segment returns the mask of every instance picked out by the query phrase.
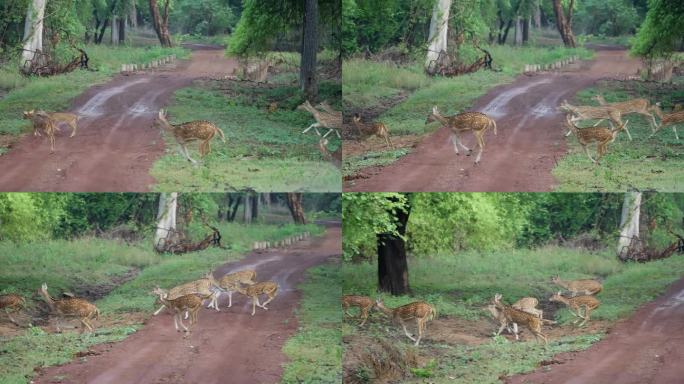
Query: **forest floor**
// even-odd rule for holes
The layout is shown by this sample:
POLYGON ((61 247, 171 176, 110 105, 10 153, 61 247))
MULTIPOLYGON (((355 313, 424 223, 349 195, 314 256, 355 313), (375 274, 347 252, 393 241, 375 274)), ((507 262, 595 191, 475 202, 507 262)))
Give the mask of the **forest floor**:
MULTIPOLYGON (((595 60, 575 63, 555 72, 521 76, 513 83, 496 87, 478 100, 471 110, 487 113, 497 121, 498 135, 494 135, 491 129, 487 133, 485 139, 487 145, 479 165, 474 164, 474 156, 456 155, 453 150, 448 129, 443 127, 423 139, 412 148, 402 148, 405 155, 385 166, 372 166, 358 170, 352 175, 345 174, 344 191, 548 191, 559 189, 559 181, 551 173, 568 151, 566 142, 575 138, 564 138, 565 129, 562 115, 555 110, 563 99, 571 100, 577 92, 592 85, 601 79, 612 78, 622 79, 635 75, 641 64, 638 59, 630 58, 625 50, 597 50, 595 54, 595 60)), ((662 190, 676 190, 671 177, 663 172, 652 172, 654 176, 646 180, 636 179, 634 187, 647 188, 654 186, 653 178, 666 177, 666 181, 655 184, 662 190)), ((598 185, 564 185, 561 189, 582 191, 593 190, 625 190, 609 183, 598 185)), ((573 166, 591 171, 598 169, 587 160, 573 166)), ((467 133, 462 141, 470 148, 476 147, 474 137, 467 133)), ((617 141, 626 141, 626 136, 619 136, 617 141)), ((359 154, 347 152, 345 156, 359 154)), ((629 115, 630 120, 640 119, 629 115)))
MULTIPOLYGON (((191 335, 186 339, 174 330, 171 313, 167 312, 151 319, 138 331, 119 343, 98 345, 78 354, 73 362, 60 366, 43 369, 33 382, 40 383, 64 382, 83 383, 148 383, 153 382, 176 383, 192 382, 223 383, 229 378, 231 382, 250 383, 279 382, 286 360, 283 350, 284 343, 301 329, 298 322, 299 304, 303 296, 297 286, 304 281, 307 269, 335 260, 340 253, 341 230, 338 223, 329 223, 324 236, 303 240, 290 247, 252 253, 240 261, 223 265, 214 271, 215 276, 247 268, 254 268, 260 281, 271 280, 279 283, 279 294, 266 311, 259 309, 255 316, 251 316, 251 302, 240 295, 235 295, 233 308, 227 308, 227 297, 220 299, 220 311, 203 309, 191 335)), ((338 296, 331 299, 336 303, 338 296)))
MULTIPOLYGON (((676 343, 682 339, 672 336, 673 343, 660 341, 674 333, 681 333, 681 324, 671 321, 681 317, 681 291, 683 287, 684 256, 676 255, 668 259, 642 264, 621 264, 610 252, 551 247, 537 250, 515 250, 507 252, 470 252, 409 260, 411 295, 397 297, 381 295, 388 307, 394 307, 418 300, 428 302, 437 308, 437 317, 429 322, 421 345, 417 348, 390 319, 373 310, 365 327, 358 327, 358 319, 348 319, 343 323, 344 367, 345 382, 356 384, 374 382, 429 383, 499 383, 511 376, 536 371, 543 372, 558 369, 568 376, 558 376, 558 380, 540 380, 531 382, 548 383, 565 382, 582 369, 562 368, 569 358, 598 349, 608 358, 602 339, 614 348, 624 341, 612 341, 615 333, 626 336, 632 331, 643 335, 643 344, 654 347, 639 352, 639 366, 645 383, 656 383, 652 362, 658 359, 674 373, 676 362, 683 351, 676 343), (537 297, 545 319, 555 320, 557 324, 543 326, 543 333, 550 339, 547 347, 540 343, 525 328, 519 342, 505 331, 499 336, 494 336, 498 326, 486 309, 495 293, 502 293, 504 302, 511 303, 522 297, 537 297), (550 277, 558 272, 570 279, 592 277, 602 280, 604 290, 597 296, 602 305, 592 313, 591 319, 583 328, 571 323, 575 319, 563 305, 549 301, 548 297, 559 289, 550 282, 550 277), (633 321, 644 321, 644 313, 652 314, 644 328, 636 332, 633 321)), ((374 285, 375 265, 344 263, 343 268, 343 293, 377 296, 374 285)), ((409 331, 415 333, 415 323, 408 322, 409 331)))
MULTIPOLYGON (((55 152, 51 153, 45 137, 26 135, 13 145, 0 159, 0 168, 7 171, 0 174, 0 189, 4 191, 122 191, 141 192, 153 189, 158 181, 150 172, 159 160, 162 165, 154 175, 168 178, 161 187, 176 190, 191 190, 196 189, 221 191, 251 189, 270 191, 282 186, 263 182, 257 186, 250 185, 245 179, 257 174, 266 179, 275 180, 282 179, 289 171, 301 183, 292 190, 340 191, 339 172, 327 161, 322 160, 314 139, 308 148, 311 160, 289 159, 278 152, 265 160, 250 158, 227 159, 223 156, 212 163, 224 163, 235 169, 235 179, 217 178, 211 174, 231 175, 225 169, 215 170, 200 166, 194 167, 179 157, 176 142, 169 136, 166 147, 160 131, 152 125, 159 110, 167 105, 178 89, 191 87, 194 81, 200 79, 225 79, 239 66, 235 59, 225 57, 223 48, 204 45, 187 45, 193 52, 190 60, 182 60, 154 69, 119 75, 107 83, 94 86, 74 99, 68 111, 80 115, 78 133, 73 137, 69 138, 70 130, 63 127, 56 135, 55 152), (325 180, 322 186, 302 184, 300 179, 325 180), (208 182, 201 182, 202 177, 209 178, 208 182)), ((259 114, 266 116, 266 109, 240 115, 242 125, 259 114)), ((214 140, 214 149, 230 145, 231 130, 217 122, 229 139, 227 144, 214 140)), ((295 126, 285 129, 293 135, 303 127, 295 126)), ((212 106, 229 110, 230 101, 226 99, 224 104, 212 106)), ((191 145, 192 157, 199 156, 191 145)), ((257 146, 260 137, 252 137, 257 146)), ((171 114, 171 123, 178 123, 171 114)), ((213 116, 198 116, 208 120, 213 116)), ((213 160, 210 154, 207 161, 213 160)))

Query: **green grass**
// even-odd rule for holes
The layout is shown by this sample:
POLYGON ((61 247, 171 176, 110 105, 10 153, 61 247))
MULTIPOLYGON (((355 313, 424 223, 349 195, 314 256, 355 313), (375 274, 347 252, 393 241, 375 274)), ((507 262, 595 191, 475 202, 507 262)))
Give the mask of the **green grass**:
MULTIPOLYGON (((633 188, 672 192, 684 190, 684 142, 677 140, 670 126, 659 131, 655 136, 651 137, 651 129, 648 121, 639 115, 631 114, 622 117, 623 121, 629 120, 628 127, 634 140, 630 142, 624 133, 620 134, 614 143, 610 144, 608 154, 602 158, 600 167, 591 163, 574 136, 570 136, 567 140, 570 151, 558 164, 553 173, 559 183, 557 190, 566 192, 573 191, 622 191, 633 188)), ((684 101, 684 88, 681 84, 683 78, 675 79, 675 88, 663 88, 649 83, 633 82, 618 82, 602 81, 595 87, 583 90, 576 95, 578 105, 598 105, 590 98, 600 92, 608 102, 620 101, 638 97, 645 97, 653 103, 660 101, 667 112, 672 103, 684 101)), ((595 145, 591 145, 590 152, 595 158, 595 145)))
POLYGON ((334 263, 324 265, 307 270, 307 281, 298 287, 303 293, 301 305, 297 312, 299 324, 299 330, 297 334, 288 340, 282 350, 290 360, 285 367, 281 383, 340 383, 342 370, 341 324, 342 315, 339 303, 341 288, 341 280, 339 264, 334 263))
MULTIPOLYGON (((318 150, 318 137, 313 134, 304 135, 300 132, 314 121, 309 114, 295 109, 297 89, 282 87, 272 89, 250 88, 219 90, 213 85, 204 84, 182 89, 176 92, 169 108, 171 123, 203 119, 211 121, 224 131, 227 143, 214 140, 211 152, 200 166, 194 166, 182 158, 172 137, 166 136, 168 154, 155 163, 151 172, 157 181, 155 188, 161 190, 210 190, 217 191, 253 189, 259 191, 295 191, 336 192, 341 190, 339 170, 323 158, 318 150), (279 100, 279 109, 270 115, 266 110, 269 100, 279 100), (235 96, 226 96, 224 91, 235 96)), ((191 156, 198 159, 198 152, 195 145, 191 150, 191 156)), ((322 90, 332 92, 333 86, 324 86, 322 90)))
POLYGON ((77 70, 67 74, 49 77, 24 77, 19 74, 17 66, 9 64, 0 69, 0 89, 10 90, 0 101, 0 134, 18 135, 31 129, 28 121, 22 119, 22 111, 34 109, 42 109, 50 111, 59 111, 66 110, 71 104, 72 100, 91 86, 103 83, 110 79, 112 75, 118 71, 123 63, 144 63, 173 54, 179 57, 187 56, 187 51, 180 48, 171 48, 149 47, 145 48, 98 46, 85 47, 90 59, 90 67, 98 71, 77 70))
POLYGON ((360 155, 350 156, 344 156, 343 176, 348 176, 353 175, 363 168, 375 166, 381 166, 391 164, 399 158, 409 153, 409 150, 405 148, 390 150, 392 151, 368 152, 360 155))
MULTIPOLYGON (((396 297, 381 295, 388 306, 393 307, 417 300, 424 300, 436 306, 439 317, 452 316, 474 321, 488 316, 482 309, 496 293, 503 293, 505 302, 511 303, 522 297, 536 296, 544 306, 551 295, 559 289, 550 282, 550 276, 557 274, 566 279, 591 278, 603 278, 604 289, 598 296, 602 304, 592 315, 592 320, 616 321, 629 315, 639 306, 656 298, 672 283, 684 276, 684 255, 677 255, 670 258, 644 264, 621 264, 611 251, 592 252, 550 246, 533 250, 524 249, 495 252, 466 252, 409 260, 409 276, 413 295, 396 297)), ((601 334, 586 334, 579 336, 552 340, 546 350, 533 341, 520 343, 509 342, 502 337, 494 337, 491 342, 476 346, 437 344, 415 349, 407 343, 400 348, 418 353, 428 353, 439 362, 432 372, 431 383, 497 383, 499 376, 530 371, 536 368, 539 362, 560 352, 584 349, 601 338, 601 334)), ((376 297, 376 266, 368 263, 355 264, 345 263, 342 268, 344 294, 360 294, 376 297)), ((574 319, 567 309, 561 308, 555 314, 560 326, 570 326, 570 321, 574 319)), ((371 322, 370 329, 381 338, 385 328, 371 322)), ((343 334, 354 332, 354 328, 345 323, 343 334)))

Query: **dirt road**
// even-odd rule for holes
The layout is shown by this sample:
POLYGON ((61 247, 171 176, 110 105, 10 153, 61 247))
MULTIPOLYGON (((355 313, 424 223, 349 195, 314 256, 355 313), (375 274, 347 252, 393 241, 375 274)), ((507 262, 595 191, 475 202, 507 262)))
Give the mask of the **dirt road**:
POLYGON ((224 294, 219 301, 221 312, 204 308, 200 311, 198 324, 191 336, 185 339, 174 330, 172 316, 169 312, 151 318, 141 330, 120 343, 97 346, 91 350, 97 355, 87 357, 87 362, 75 361, 63 366, 46 369, 34 382, 39 383, 52 383, 54 377, 63 377, 60 383, 99 384, 201 383, 206 384, 219 383, 262 384, 279 382, 285 357, 281 351, 283 343, 298 330, 295 310, 302 294, 294 288, 304 279, 304 272, 309 268, 322 263, 341 253, 341 230, 339 223, 328 225, 325 236, 302 241, 286 249, 278 249, 252 254, 240 262, 223 265, 214 272, 216 276, 236 270, 251 268, 256 270, 258 280, 272 280, 278 282, 280 290, 275 300, 268 305, 269 311, 259 310, 255 316, 251 316, 251 302, 239 293, 233 296, 233 307, 226 309, 228 297, 224 294))
POLYGON ((118 75, 108 83, 92 87, 75 99, 69 111, 80 115, 78 132, 75 137, 69 139, 70 130, 66 126, 57 134, 55 152, 51 153, 45 137, 26 136, 16 144, 8 154, 0 157, 0 191, 62 191, 93 192, 122 191, 139 192, 148 191, 155 180, 148 173, 152 165, 164 152, 164 146, 159 130, 152 127, 157 112, 166 104, 175 90, 190 85, 193 79, 209 76, 221 76, 231 73, 238 63, 234 60, 225 58, 222 50, 206 46, 190 46, 193 51, 191 60, 183 60, 159 69, 127 75, 118 75))
POLYGON ((553 359, 561 365, 550 365, 531 374, 509 378, 505 383, 512 384, 534 383, 555 384, 615 383, 624 384, 678 384, 684 381, 684 304, 684 278, 672 285, 665 295, 641 308, 630 318, 616 325, 605 339, 594 345, 586 351, 560 354, 553 359))
POLYGON ((551 172, 557 160, 566 152, 562 116, 555 110, 562 99, 570 99, 578 91, 589 86, 600 78, 635 74, 640 65, 638 60, 627 57, 627 52, 619 50, 596 51, 595 61, 574 64, 559 72, 529 76, 521 76, 512 84, 496 87, 476 102, 472 110, 484 112, 496 120, 498 128, 498 137, 490 129, 485 137, 486 147, 479 166, 473 165, 477 147, 471 134, 462 135, 464 144, 475 149, 472 156, 467 156, 462 152, 459 157, 453 152, 449 130, 443 127, 425 139, 410 153, 389 166, 372 168, 362 171, 361 178, 344 183, 346 191, 551 191, 556 183, 551 172))

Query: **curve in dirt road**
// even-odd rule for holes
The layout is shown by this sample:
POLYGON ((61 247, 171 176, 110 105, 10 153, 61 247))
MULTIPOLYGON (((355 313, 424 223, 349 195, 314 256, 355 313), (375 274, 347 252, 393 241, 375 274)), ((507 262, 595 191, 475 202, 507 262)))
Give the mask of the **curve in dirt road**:
POLYGON ((50 154, 50 148, 44 137, 25 136, 6 155, 0 156, 0 191, 13 191, 124 192, 147 192, 156 181, 148 174, 152 165, 164 152, 164 145, 160 132, 152 127, 158 111, 167 104, 171 96, 177 89, 188 86, 197 78, 229 75, 239 65, 235 60, 224 57, 223 51, 214 47, 202 47, 190 46, 194 50, 190 61, 179 61, 179 65, 169 65, 158 70, 127 75, 118 75, 106 84, 93 86, 73 101, 70 111, 80 116, 78 131, 75 137, 69 138, 69 131, 63 128, 56 136, 55 152, 50 154))
POLYGON ((656 300, 642 307, 631 317, 615 326, 605 338, 585 351, 561 354, 553 358, 561 365, 553 365, 526 375, 515 376, 506 380, 506 384, 556 384, 618 383, 623 384, 679 384, 684 382, 684 309, 684 278, 670 287, 667 293, 656 300))
MULTIPOLYGON (((512 83, 494 88, 475 103, 472 110, 483 112, 495 118, 498 128, 498 136, 490 129, 485 136, 486 147, 479 165, 474 165, 474 156, 456 155, 453 150, 448 129, 443 127, 423 140, 412 152, 389 166, 372 168, 362 171, 360 178, 345 183, 345 191, 488 191, 497 192, 520 191, 549 191, 554 189, 556 182, 551 173, 558 159, 566 153, 562 115, 555 110, 562 99, 570 99, 575 93, 602 78, 629 75, 633 75, 641 65, 638 60, 627 57, 627 51, 606 51, 597 51, 595 61, 574 64, 561 72, 529 76, 522 75, 512 83)), ((463 135, 464 144, 477 151, 474 137, 469 133, 463 135)))
POLYGON ((295 287, 303 281, 306 270, 341 255, 341 229, 338 223, 328 225, 324 236, 305 240, 289 248, 253 253, 241 261, 220 266, 214 273, 217 277, 233 271, 255 268, 258 281, 273 280, 279 284, 279 295, 270 303, 268 311, 257 308, 256 316, 251 316, 251 302, 242 295, 234 295, 233 306, 228 309, 226 294, 219 301, 220 312, 205 308, 200 311, 198 323, 189 338, 185 339, 175 331, 171 314, 167 312, 151 318, 141 330, 119 343, 100 345, 92 348, 93 356, 88 356, 86 363, 76 361, 62 366, 46 368, 33 383, 52 383, 55 377, 60 377, 63 383, 97 384, 202 383, 206 384, 233 383, 247 384, 276 383, 280 381, 285 360, 282 350, 285 341, 297 331, 297 318, 294 314, 302 295, 295 287))

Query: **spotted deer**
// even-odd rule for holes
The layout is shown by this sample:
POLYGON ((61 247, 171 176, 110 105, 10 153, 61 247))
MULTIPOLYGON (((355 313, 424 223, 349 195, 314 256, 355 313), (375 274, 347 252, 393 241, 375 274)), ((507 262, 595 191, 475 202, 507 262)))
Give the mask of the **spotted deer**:
POLYGON ((541 319, 543 316, 543 311, 536 308, 538 304, 538 299, 531 297, 524 297, 515 302, 512 307, 535 315, 541 319))
POLYGON ((256 274, 256 270, 244 270, 227 274, 216 280, 211 272, 206 275, 206 276, 214 287, 218 289, 212 299, 214 308, 218 308, 218 300, 223 292, 228 292, 229 300, 228 308, 232 307, 232 296, 233 292, 237 292, 236 288, 242 284, 249 285, 255 284, 256 274))
MULTIPOLYGON (((536 341, 543 340, 544 344, 547 344, 547 337, 542 332, 542 319, 535 315, 502 303, 501 301, 502 295, 500 294, 496 294, 493 301, 494 306, 500 311, 503 312, 506 321, 510 323, 514 323, 514 327, 516 334, 516 339, 518 339, 517 334, 517 325, 525 326, 535 337, 536 341)), ((503 323, 497 333, 498 336, 505 326, 503 323)))
POLYGON ((497 130, 496 122, 485 114, 478 112, 465 112, 450 116, 442 116, 439 112, 437 106, 434 106, 431 113, 426 120, 426 124, 434 121, 438 121, 449 128, 452 133, 451 137, 455 154, 459 154, 458 146, 467 151, 468 156, 473 151, 461 143, 460 138, 460 134, 468 131, 472 131, 477 140, 479 151, 474 164, 479 164, 485 146, 484 137, 486 130, 492 127, 496 136, 497 130))
POLYGON ((672 126, 673 131, 675 134, 675 138, 679 141, 679 137, 677 131, 677 125, 684 123, 684 110, 675 111, 667 114, 663 113, 660 107, 660 103, 655 103, 657 104, 651 109, 657 114, 661 121, 659 126, 654 130, 653 135, 657 132, 664 127, 668 126, 672 126))
MULTIPOLYGON (((623 130, 627 133, 629 140, 632 140, 631 134, 624 123, 623 125, 621 118, 622 114, 619 110, 610 106, 573 106, 564 100, 558 109, 573 116, 571 118, 572 123, 583 120, 599 120, 593 125, 596 127, 604 120, 608 120, 611 129, 616 129, 615 126, 619 127, 618 132, 623 130)), ((571 129, 565 134, 568 136, 575 132, 571 129)))
POLYGON ((424 334, 427 322, 433 319, 436 315, 436 309, 429 304, 422 301, 417 301, 395 308, 387 308, 381 299, 376 299, 376 307, 395 322, 401 326, 406 336, 411 340, 415 342, 414 345, 418 346, 424 334), (417 339, 411 334, 407 330, 405 322, 414 319, 415 319, 417 327, 418 335, 417 339))
MULTIPOLYGON (((204 278, 182 284, 171 289, 167 292, 167 297, 170 301, 180 297, 192 294, 196 295, 204 299, 210 299, 210 302, 206 308, 215 308, 217 312, 219 310, 218 306, 214 307, 212 304, 214 303, 214 298, 217 294, 211 281, 205 276, 204 278)), ((154 316, 158 315, 165 307, 163 304, 158 310, 154 312, 154 316)))
POLYGON ((385 140, 386 144, 390 149, 394 149, 394 145, 392 144, 390 136, 389 131, 385 124, 381 122, 375 122, 367 124, 361 122, 361 117, 358 113, 353 116, 353 122, 359 136, 360 137, 366 139, 374 135, 385 140))
POLYGON ((579 318, 572 323, 577 323, 580 319, 584 320, 578 325, 581 327, 590 319, 590 315, 593 310, 599 307, 600 301, 593 296, 589 295, 585 295, 568 298, 561 295, 561 290, 548 299, 553 302, 560 302, 566 305, 572 314, 579 318), (584 309, 584 315, 582 315, 582 309, 584 309))
POLYGON ((655 118, 651 112, 650 102, 646 99, 640 98, 619 102, 607 103, 602 94, 598 94, 593 97, 601 106, 606 106, 617 109, 622 115, 633 114, 639 114, 647 118, 650 118, 649 122, 654 133, 657 126, 655 118))
POLYGON ((341 145, 337 150, 331 153, 327 146, 329 142, 327 138, 321 137, 319 141, 319 150, 325 159, 333 163, 334 167, 341 168, 342 160, 342 149, 341 145))
MULTIPOLYGON (((45 112, 58 128, 61 122, 69 126, 72 130, 70 137, 75 136, 77 129, 79 117, 78 115, 72 113, 58 112, 45 112)), ((36 112, 34 109, 29 111, 23 111, 23 119, 31 119, 36 112)), ((40 132, 34 129, 34 136, 40 136, 40 132)))
POLYGON ((571 292, 572 296, 583 295, 594 295, 599 293, 602 289, 602 285, 599 281, 591 279, 573 280, 563 280, 557 275, 552 277, 551 282, 571 292))
POLYGON ((186 147, 188 143, 199 140, 201 141, 199 149, 201 158, 211 152, 211 140, 218 134, 225 144, 225 137, 222 130, 212 123, 204 120, 193 121, 179 124, 170 124, 167 119, 167 114, 162 108, 158 114, 155 124, 156 127, 164 129, 172 133, 174 137, 181 149, 181 154, 189 161, 194 164, 197 164, 197 161, 191 158, 186 147))
POLYGON ((100 313, 99 309, 85 299, 72 297, 64 297, 60 299, 55 299, 49 295, 47 284, 43 283, 39 292, 49 306, 51 312, 58 316, 56 327, 58 332, 61 332, 60 327, 60 320, 63 318, 77 318, 86 327, 81 329, 81 333, 86 329, 92 332, 94 328, 91 322, 92 319, 99 319, 100 313))
POLYGON ((55 133, 58 129, 57 125, 47 112, 38 110, 40 111, 29 111, 32 113, 24 112, 24 119, 28 119, 32 122, 34 130, 34 136, 41 136, 40 132, 41 130, 45 133, 49 140, 51 147, 51 153, 54 152, 55 138, 55 133))
POLYGON ((298 110, 303 110, 309 112, 313 116, 316 121, 303 131, 302 133, 307 133, 309 130, 314 129, 317 135, 321 136, 320 132, 317 128, 327 128, 329 131, 322 136, 327 137, 333 130, 339 136, 338 130, 342 128, 342 114, 338 112, 339 113, 322 112, 313 107, 308 100, 297 107, 298 110))
POLYGON ((265 310, 269 309, 265 306, 269 303, 277 296, 278 290, 278 284, 274 282, 270 281, 266 281, 243 287, 239 286, 235 287, 238 292, 252 299, 253 309, 251 315, 254 316, 255 314, 255 309, 257 306, 265 310), (262 304, 259 303, 259 295, 267 295, 268 299, 262 304))
POLYGON ((608 145, 613 142, 620 131, 626 127, 628 120, 617 128, 610 128, 602 126, 582 128, 577 128, 569 113, 566 117, 567 125, 570 131, 574 133, 589 159, 595 164, 599 164, 600 159, 607 153, 608 145), (587 146, 592 143, 597 143, 596 155, 598 157, 595 159, 591 157, 587 146))
POLYGON ((183 324, 182 317, 183 312, 189 313, 190 317, 190 328, 197 323, 199 309, 201 308, 202 302, 201 298, 194 294, 189 294, 174 298, 174 299, 169 298, 169 293, 165 290, 157 287, 151 292, 158 296, 158 300, 166 307, 171 308, 174 312, 174 325, 177 332, 181 331, 177 324, 181 326, 186 336, 190 333, 190 329, 183 324))
POLYGON ((2 294, 0 297, 0 309, 3 309, 12 323, 16 325, 19 325, 12 316, 12 313, 16 313, 20 311, 24 308, 25 304, 25 299, 21 296, 17 294, 2 294))
POLYGON ((375 302, 371 298, 366 296, 352 295, 344 295, 341 300, 342 305, 343 309, 345 315, 352 317, 352 315, 348 312, 349 308, 353 306, 358 307, 360 312, 358 317, 362 320, 359 326, 363 326, 367 320, 370 310, 375 306, 375 302))

